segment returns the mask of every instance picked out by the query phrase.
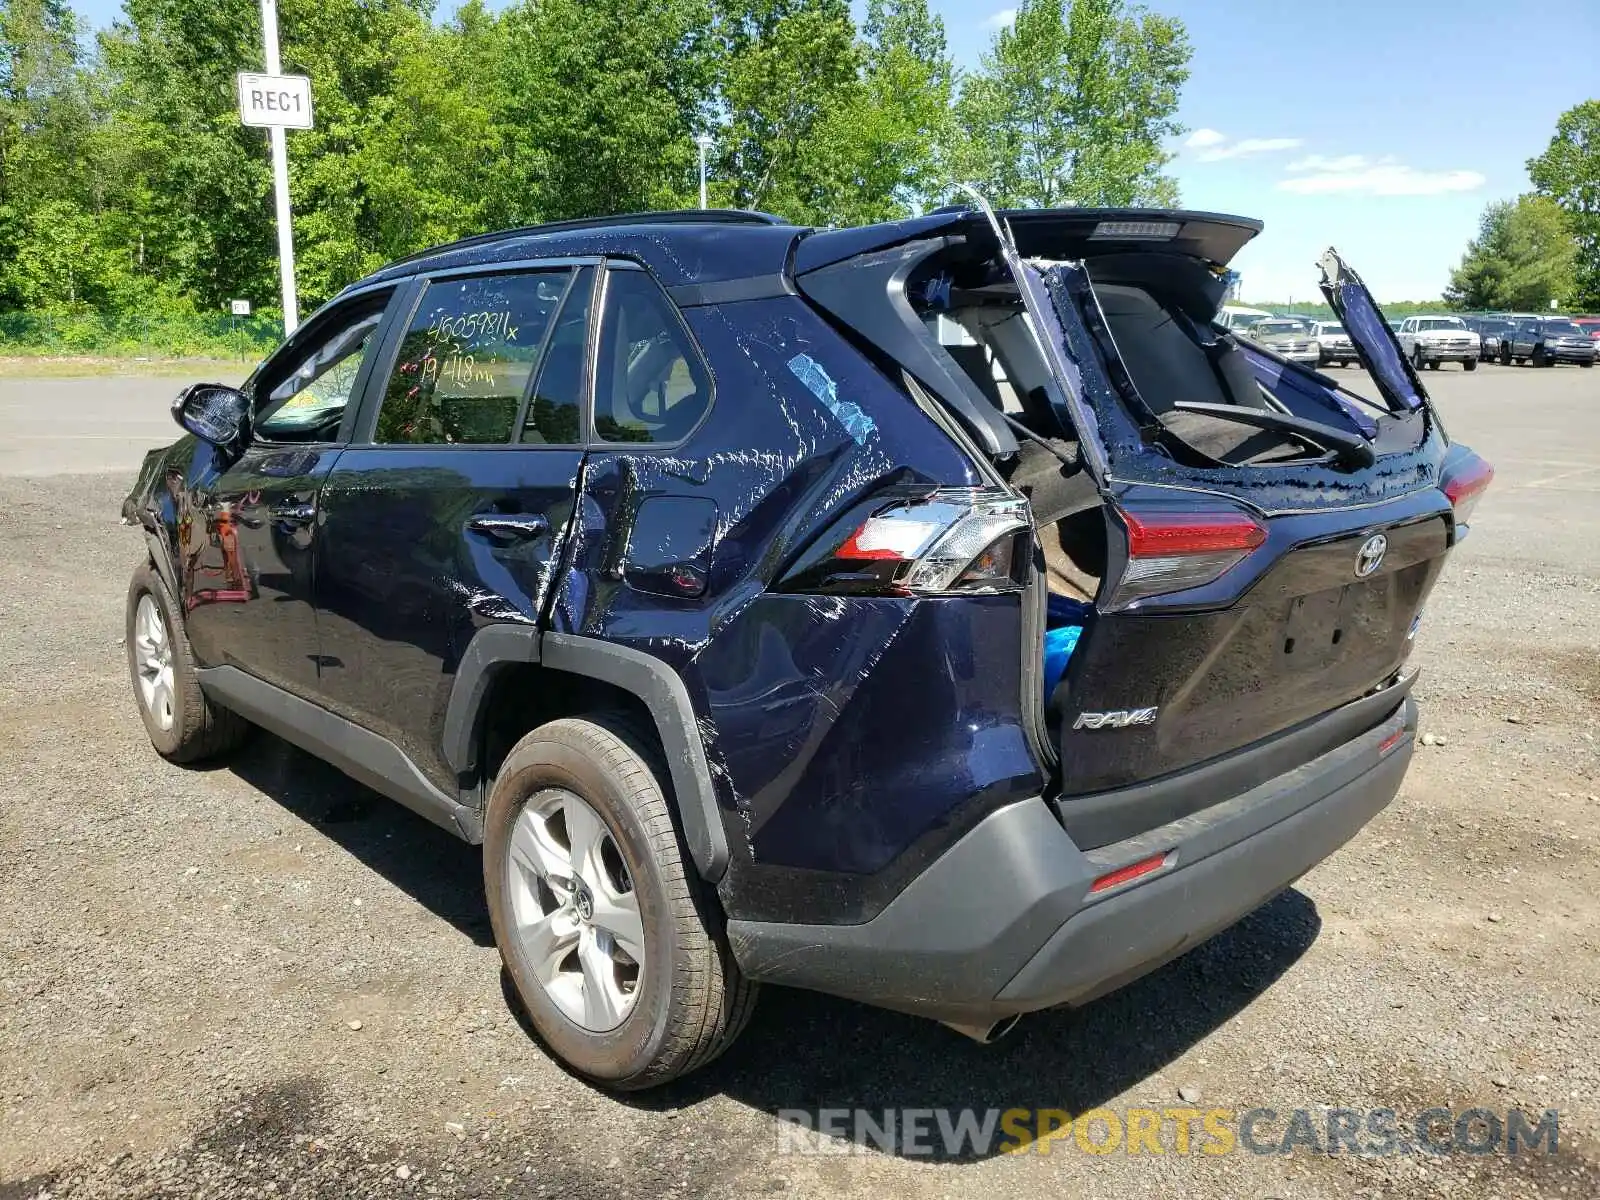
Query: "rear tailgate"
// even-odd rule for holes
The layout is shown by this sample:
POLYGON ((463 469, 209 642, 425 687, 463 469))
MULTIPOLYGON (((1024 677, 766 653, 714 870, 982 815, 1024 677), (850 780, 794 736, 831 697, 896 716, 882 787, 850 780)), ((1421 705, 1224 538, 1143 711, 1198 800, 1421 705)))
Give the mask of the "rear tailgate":
POLYGON ((1360 280, 1336 270, 1329 280, 1339 313, 1382 392, 1388 410, 1352 410, 1342 422, 1333 403, 1315 416, 1365 440, 1364 451, 1258 465, 1196 464, 1172 453, 1119 354, 1082 264, 1016 264, 1045 353, 1060 351, 1059 399, 1086 440, 1084 461, 1098 472, 1106 505, 1110 562, 1089 624, 1052 703, 1058 730, 1062 802, 1155 779, 1237 752, 1396 683, 1428 594, 1458 531, 1442 482, 1449 447, 1420 383, 1404 361, 1370 296, 1348 303, 1360 280))

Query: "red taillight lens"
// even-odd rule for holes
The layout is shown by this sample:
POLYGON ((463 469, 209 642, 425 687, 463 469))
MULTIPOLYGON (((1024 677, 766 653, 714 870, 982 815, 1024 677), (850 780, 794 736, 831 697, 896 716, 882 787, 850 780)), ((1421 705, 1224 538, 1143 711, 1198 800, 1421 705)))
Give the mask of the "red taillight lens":
POLYGON ((1476 454, 1469 454, 1459 461, 1450 465, 1441 484, 1442 489, 1452 505, 1457 526, 1465 527, 1478 502, 1494 479, 1493 466, 1476 454))
POLYGON ((1122 578, 1110 601, 1111 608, 1121 608, 1145 597, 1189 589, 1214 581, 1266 541, 1267 530, 1248 513, 1233 511, 1159 513, 1122 511, 1121 518, 1127 534, 1128 562, 1122 578))
POLYGON ((1193 555, 1232 551, 1250 551, 1266 541, 1266 531, 1255 519, 1244 513, 1178 513, 1155 516, 1124 512, 1123 517, 1128 533, 1130 557, 1141 558, 1174 555, 1193 555))

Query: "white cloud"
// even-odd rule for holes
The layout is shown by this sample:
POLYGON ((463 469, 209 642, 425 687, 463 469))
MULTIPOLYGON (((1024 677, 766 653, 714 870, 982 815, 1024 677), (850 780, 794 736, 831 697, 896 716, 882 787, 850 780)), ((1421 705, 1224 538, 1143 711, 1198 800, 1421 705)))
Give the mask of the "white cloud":
POLYGON ((1196 150, 1219 145, 1227 140, 1226 135, 1216 130, 1204 127, 1195 130, 1186 140, 1184 144, 1187 148, 1196 150))
POLYGON ((1357 154, 1338 156, 1327 156, 1319 154, 1312 154, 1288 164, 1286 170, 1290 172, 1311 171, 1334 172, 1347 172, 1361 170, 1369 164, 1365 156, 1357 154))
POLYGON ((1014 8, 1006 8, 996 11, 987 18, 984 23, 989 27, 995 29, 1005 28, 1014 24, 1018 11, 1014 8))
POLYGON ((1278 181, 1278 190, 1303 195, 1343 194, 1363 194, 1377 196, 1424 196, 1477 190, 1487 179, 1480 172, 1464 169, 1437 171, 1419 170, 1388 157, 1374 162, 1360 155, 1347 155, 1334 158, 1312 155, 1288 167, 1299 174, 1278 181))
POLYGON ((1199 151, 1196 156, 1199 161, 1210 162, 1292 150, 1303 144, 1301 138, 1283 137, 1269 138, 1247 138, 1208 147, 1199 151))
POLYGON ((1302 146, 1302 139, 1286 137, 1260 138, 1256 137, 1233 139, 1219 131, 1209 128, 1200 128, 1191 133, 1183 144, 1185 150, 1191 152, 1195 161, 1210 162, 1247 157, 1290 150, 1302 146))

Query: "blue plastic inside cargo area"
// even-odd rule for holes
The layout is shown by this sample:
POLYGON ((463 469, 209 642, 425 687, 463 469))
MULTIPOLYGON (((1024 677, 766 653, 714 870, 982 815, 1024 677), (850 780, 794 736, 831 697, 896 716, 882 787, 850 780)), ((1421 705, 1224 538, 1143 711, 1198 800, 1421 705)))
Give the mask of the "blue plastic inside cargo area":
POLYGON ((1044 636, 1044 695, 1047 702, 1058 686, 1078 642, 1091 605, 1051 593, 1047 602, 1047 627, 1044 636))

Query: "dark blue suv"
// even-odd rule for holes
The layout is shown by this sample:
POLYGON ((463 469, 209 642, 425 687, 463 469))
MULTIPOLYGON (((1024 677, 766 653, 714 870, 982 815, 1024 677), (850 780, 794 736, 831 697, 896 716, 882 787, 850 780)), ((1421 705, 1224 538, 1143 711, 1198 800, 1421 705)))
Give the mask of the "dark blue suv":
POLYGON ((189 437, 149 455, 123 511, 149 548, 129 590, 127 647, 140 710, 157 751, 176 762, 219 754, 261 725, 482 848, 488 905, 505 965, 540 1035, 576 1071, 620 1089, 650 1086, 706 1063, 739 1033, 761 982, 811 988, 938 1019, 981 1039, 1033 1009, 1083 1003, 1163 963, 1250 912, 1352 836, 1397 793, 1416 727, 1407 659, 1429 590, 1492 472, 1449 438, 1361 280, 1330 250, 1322 285, 1380 393, 1371 401, 1214 326, 1232 257, 1261 227, 1243 218, 1153 209, 990 212, 980 205, 859 229, 818 231, 743 212, 658 213, 518 229, 436 248, 355 283, 306 322, 237 389, 195 384, 173 406, 189 437))

